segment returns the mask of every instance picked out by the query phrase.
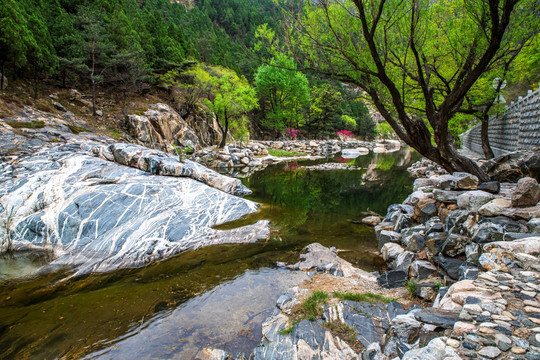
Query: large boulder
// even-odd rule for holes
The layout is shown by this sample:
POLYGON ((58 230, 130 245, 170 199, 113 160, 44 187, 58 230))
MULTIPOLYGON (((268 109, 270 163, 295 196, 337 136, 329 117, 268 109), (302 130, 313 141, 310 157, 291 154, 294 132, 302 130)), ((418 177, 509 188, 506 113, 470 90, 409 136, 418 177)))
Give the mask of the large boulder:
POLYGON ((460 172, 456 172, 451 175, 455 178, 454 187, 457 190, 473 190, 477 189, 479 183, 479 179, 475 176, 467 173, 460 172))
POLYGON ((511 204, 515 207, 523 207, 536 205, 540 200, 540 187, 535 179, 528 177, 526 177, 519 180, 512 196, 511 204))
POLYGON ((512 205, 511 200, 504 198, 497 198, 481 206, 478 210, 479 215, 492 217, 493 216, 498 216, 502 214, 504 210, 509 209, 512 205))

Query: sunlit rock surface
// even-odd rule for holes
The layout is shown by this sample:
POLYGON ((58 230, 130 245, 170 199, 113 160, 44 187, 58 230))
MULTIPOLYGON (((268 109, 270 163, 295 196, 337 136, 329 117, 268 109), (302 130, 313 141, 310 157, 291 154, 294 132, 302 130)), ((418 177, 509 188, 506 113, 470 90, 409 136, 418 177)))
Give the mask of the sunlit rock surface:
POLYGON ((244 195, 250 192, 239 180, 220 175, 197 164, 188 162, 180 163, 175 156, 138 146, 117 143, 107 144, 104 139, 79 137, 69 133, 55 123, 36 130, 28 130, 21 136, 4 124, 1 129, 4 146, 16 140, 18 148, 33 149, 24 153, 0 158, 0 236, 3 248, 11 240, 14 250, 33 249, 50 249, 56 257, 52 264, 76 266, 78 274, 93 271, 108 271, 120 268, 142 266, 152 261, 163 259, 183 251, 213 244, 251 242, 267 237, 268 222, 260 221, 252 225, 230 230, 213 230, 213 226, 237 219, 257 210, 257 204, 233 195, 244 195), (46 141, 53 130, 60 142, 46 141), (121 149, 124 157, 118 157, 121 149))

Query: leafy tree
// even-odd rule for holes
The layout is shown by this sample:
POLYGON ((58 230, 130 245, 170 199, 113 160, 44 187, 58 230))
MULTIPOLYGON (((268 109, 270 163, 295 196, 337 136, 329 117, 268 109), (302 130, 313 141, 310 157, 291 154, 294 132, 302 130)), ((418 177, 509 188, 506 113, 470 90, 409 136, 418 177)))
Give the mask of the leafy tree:
POLYGON ((301 72, 295 71, 296 65, 293 60, 280 53, 271 60, 269 65, 260 65, 255 76, 255 83, 258 94, 264 104, 263 109, 269 108, 266 112, 266 118, 261 121, 261 125, 273 128, 275 136, 286 127, 299 128, 303 122, 303 108, 309 103, 310 99, 308 81, 305 75, 301 72))
POLYGON ((485 181, 489 178, 474 161, 459 155, 449 130, 449 122, 459 112, 468 93, 481 76, 507 59, 531 36, 537 33, 540 25, 537 20, 540 4, 535 0, 467 0, 445 1, 415 0, 407 2, 384 0, 363 1, 357 0, 322 0, 315 2, 306 2, 301 16, 288 13, 284 25, 291 49, 298 58, 304 58, 306 67, 360 87, 368 94, 375 106, 399 137, 422 154, 450 171, 464 171, 472 173, 485 181))
POLYGON ((376 131, 378 135, 379 136, 384 139, 390 139, 394 136, 394 132, 392 128, 387 122, 382 122, 376 126, 376 131))
POLYGON ((348 115, 341 115, 341 119, 343 123, 346 130, 353 131, 356 129, 357 123, 355 119, 348 115))
POLYGON ((221 142, 219 146, 221 149, 225 146, 228 134, 230 129, 237 132, 241 136, 245 136, 247 129, 247 122, 246 113, 257 107, 256 91, 250 86, 244 76, 240 77, 234 72, 228 69, 218 67, 214 67, 208 70, 212 75, 212 96, 206 102, 209 109, 215 113, 222 136, 221 142))
POLYGON ((320 136, 333 136, 336 130, 340 130, 343 124, 341 106, 343 99, 340 92, 335 89, 329 82, 320 82, 319 84, 312 87, 311 90, 311 95, 312 101, 310 106, 308 119, 305 126, 309 129, 309 131, 320 136))

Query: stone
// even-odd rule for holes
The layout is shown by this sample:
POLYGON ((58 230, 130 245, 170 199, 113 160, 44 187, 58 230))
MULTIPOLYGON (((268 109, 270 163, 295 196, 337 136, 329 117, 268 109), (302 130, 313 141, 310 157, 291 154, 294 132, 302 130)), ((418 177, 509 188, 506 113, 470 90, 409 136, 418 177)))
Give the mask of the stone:
POLYGON ((404 271, 408 273, 409 271, 410 266, 414 258, 414 253, 413 253, 409 251, 404 251, 399 254, 391 264, 391 268, 395 270, 400 270, 404 271))
POLYGON ((526 177, 530 177, 534 178, 538 181, 540 181, 540 151, 523 150, 505 154, 496 157, 483 163, 481 166, 490 178, 503 182, 516 182, 520 179, 526 177))
POLYGON ((442 246, 442 252, 446 255, 452 257, 465 253, 465 249, 468 244, 473 240, 465 236, 457 234, 450 234, 445 241, 442 246))
POLYGON ((420 190, 416 190, 408 196, 406 200, 402 203, 405 204, 410 205, 414 207, 421 201, 419 200, 427 199, 431 199, 433 198, 433 194, 429 192, 425 192, 420 190))
POLYGON ((503 334, 495 334, 495 342, 498 348, 502 351, 506 351, 510 349, 512 345, 512 340, 507 336, 503 334))
POLYGON ((437 210, 436 201, 430 198, 424 198, 426 199, 421 199, 418 203, 415 208, 415 217, 419 222, 423 222, 427 220, 433 216, 437 214, 437 210))
POLYGON ((67 112, 67 110, 63 105, 58 102, 54 102, 53 105, 55 108, 56 109, 62 112, 67 112))
POLYGON ((459 268, 459 276, 458 281, 465 280, 475 280, 478 276, 480 272, 480 270, 476 267, 470 265, 464 264, 462 264, 459 268))
POLYGON ((455 323, 453 328, 452 335, 460 337, 471 333, 477 328, 474 324, 467 322, 459 321, 455 323))
POLYGON ((479 179, 475 176, 467 173, 459 172, 455 172, 451 175, 455 178, 454 188, 458 190, 472 190, 477 189, 479 183, 479 179))
POLYGON ((366 217, 361 220, 363 224, 365 224, 369 226, 373 226, 373 227, 377 225, 381 222, 381 218, 378 216, 370 216, 366 217))
POLYGON ((528 221, 528 226, 527 224, 530 233, 539 234, 540 234, 540 218, 533 218, 528 221))
POLYGON ((393 231, 383 230, 379 233, 378 242, 379 245, 378 248, 381 252, 383 245, 389 242, 399 244, 401 239, 401 235, 398 233, 393 231))
POLYGON ((440 222, 433 222, 428 224, 428 222, 426 222, 426 228, 424 236, 427 236, 432 233, 440 232, 444 232, 444 225, 440 222))
POLYGON ((537 204, 540 200, 540 188, 537 181, 530 177, 526 177, 519 180, 512 196, 511 204, 515 207, 520 207, 533 206, 537 204))
POLYGON ((427 249, 433 254, 437 254, 443 250, 443 247, 448 236, 446 233, 440 232, 438 233, 432 233, 427 236, 425 241, 427 249))
POLYGON ((479 225, 472 238, 473 242, 480 244, 483 244, 496 241, 502 241, 504 238, 504 229, 501 225, 490 222, 486 222, 479 225))
POLYGON ((464 192, 460 191, 452 191, 448 190, 434 189, 433 192, 433 196, 437 201, 447 203, 457 203, 457 199, 459 195, 460 195, 464 192))
POLYGON ((402 243, 407 247, 405 248, 409 251, 416 252, 420 251, 424 249, 426 245, 424 236, 423 236, 419 234, 413 234, 406 238, 402 238, 402 243))
POLYGON ((446 257, 440 254, 432 259, 454 280, 458 280, 460 276, 460 266, 466 264, 464 261, 452 258, 446 257))
POLYGON ((428 261, 422 260, 414 260, 412 264, 411 271, 411 276, 416 279, 418 280, 422 280, 427 278, 437 272, 437 268, 432 264, 428 261))
POLYGON ((366 347, 366 349, 362 352, 361 359, 362 360, 384 360, 380 345, 378 342, 375 342, 366 347))
POLYGON ((483 248, 484 252, 488 252, 492 249, 497 248, 504 249, 514 253, 523 253, 533 255, 540 255, 540 236, 535 237, 531 237, 520 240, 510 241, 504 241, 494 242, 484 245, 483 248))
POLYGON ((457 200, 457 204, 460 209, 464 209, 476 212, 483 205, 494 199, 494 195, 484 191, 478 190, 468 191, 458 196, 457 200))
POLYGON ((456 210, 449 213, 445 221, 445 231, 448 233, 459 233, 464 234, 467 230, 463 228, 463 223, 469 218, 470 212, 466 210, 456 210))
POLYGON ((408 278, 407 272, 400 270, 393 270, 384 272, 379 276, 377 280, 380 286, 386 288, 390 289, 404 286, 408 278))
POLYGON ((492 359, 496 358, 497 357, 501 354, 501 350, 498 348, 493 346, 489 346, 481 349, 478 353, 480 355, 487 358, 492 359))
POLYGON ((399 244, 393 243, 387 243, 385 244, 384 244, 381 250, 381 255, 385 262, 389 262, 395 260, 399 255, 405 251, 399 244))
POLYGON ((435 338, 429 342, 426 346, 421 348, 415 349, 409 351, 403 355, 402 360, 444 360, 446 353, 446 343, 440 338, 435 338))
POLYGON ((481 206, 478 210, 478 214, 484 216, 492 217, 501 215, 504 211, 512 206, 511 200, 504 198, 499 198, 491 201, 481 206))
POLYGON ((488 192, 494 194, 498 194, 500 191, 500 183, 497 181, 490 181, 488 182, 484 182, 478 185, 478 190, 480 190, 488 192))

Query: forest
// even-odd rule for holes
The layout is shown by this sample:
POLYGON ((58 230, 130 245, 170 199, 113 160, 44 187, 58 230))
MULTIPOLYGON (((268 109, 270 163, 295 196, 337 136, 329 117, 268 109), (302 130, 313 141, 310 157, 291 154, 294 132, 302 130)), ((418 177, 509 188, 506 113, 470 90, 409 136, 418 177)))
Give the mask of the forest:
POLYGON ((499 1, 495 0, 442 2, 413 1, 411 6, 392 1, 380 1, 224 0, 173 1, 165 0, 3 0, 0 7, 0 89, 4 89, 4 82, 25 81, 36 100, 43 87, 74 88, 90 94, 92 116, 100 116, 99 104, 113 96, 121 105, 121 115, 132 111, 128 105, 144 94, 153 94, 174 106, 183 115, 195 112, 214 112, 223 135, 222 147, 230 135, 239 140, 250 138, 336 138, 341 134, 367 139, 396 136, 445 168, 464 170, 481 175, 466 159, 460 159, 455 150, 459 145, 458 135, 473 125, 502 110, 497 100, 502 92, 501 86, 492 86, 494 77, 509 82, 503 94, 511 101, 525 90, 538 85, 540 69, 539 6, 536 0, 499 1), (368 108, 381 114, 383 120, 378 126, 372 119, 368 108))

